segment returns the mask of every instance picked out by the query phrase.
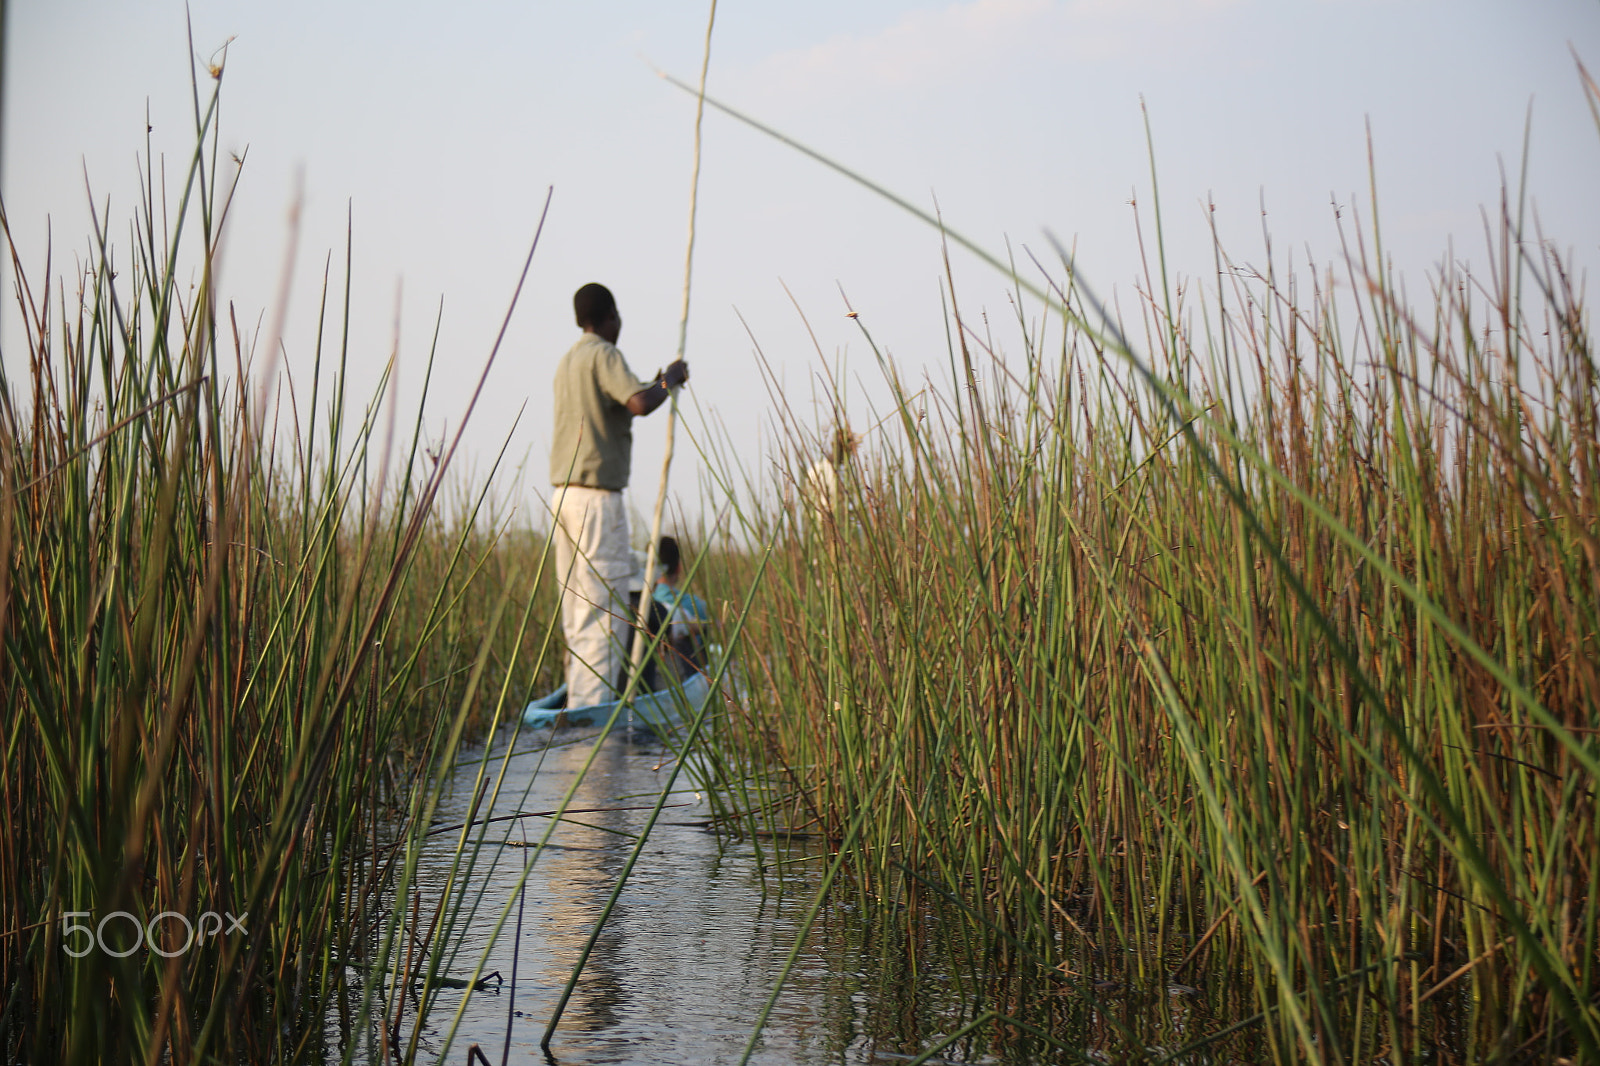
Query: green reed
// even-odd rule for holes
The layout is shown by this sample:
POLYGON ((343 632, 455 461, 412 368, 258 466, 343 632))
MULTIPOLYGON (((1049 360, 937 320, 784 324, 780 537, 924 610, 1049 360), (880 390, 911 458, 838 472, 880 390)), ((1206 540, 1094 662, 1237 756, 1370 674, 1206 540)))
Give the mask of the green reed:
POLYGON ((1600 864, 1595 863, 1600 772, 1600 386, 1586 309, 1563 261, 1546 245, 1526 241, 1515 203, 1506 204, 1488 276, 1444 266, 1426 306, 1413 309, 1384 270, 1377 234, 1351 237, 1347 267, 1294 278, 1237 269, 1219 249, 1212 285, 1182 287, 1147 278, 1136 311, 1137 347, 1075 283, 1069 262, 1015 272, 1016 351, 1003 353, 946 292, 950 345, 947 383, 908 382, 862 330, 894 398, 839 473, 831 506, 805 487, 833 432, 780 411, 782 504, 747 482, 739 514, 754 542, 772 546, 766 593, 749 624, 749 716, 731 719, 722 737, 766 776, 775 823, 828 836, 848 856, 858 897, 916 922, 934 912, 965 927, 974 979, 989 1006, 1116 1057, 1211 1056, 1315 1062, 1600 1057, 1600 864), (1195 1005, 1182 1027, 1172 1021, 1169 987, 1195 1005))
POLYGON ((232 187, 218 159, 215 90, 205 99, 195 85, 195 147, 169 204, 148 165, 136 219, 122 242, 99 217, 75 306, 48 282, 36 291, 13 250, 27 352, 10 352, 0 372, 0 690, 9 709, 1 774, 0 1041, 11 1061, 297 1061, 326 1059, 330 1042, 348 1057, 367 1040, 375 1056, 402 1038, 402 1011, 379 1000, 402 945, 415 952, 424 933, 409 922, 409 877, 440 772, 450 765, 467 725, 542 635, 503 626, 483 587, 529 587, 528 610, 549 611, 481 492, 443 500, 449 458, 424 453, 420 420, 398 434, 380 393, 365 409, 344 391, 348 330, 337 325, 340 283, 325 284, 309 407, 289 416, 248 383, 276 365, 277 328, 254 340, 216 299, 212 273, 232 187))

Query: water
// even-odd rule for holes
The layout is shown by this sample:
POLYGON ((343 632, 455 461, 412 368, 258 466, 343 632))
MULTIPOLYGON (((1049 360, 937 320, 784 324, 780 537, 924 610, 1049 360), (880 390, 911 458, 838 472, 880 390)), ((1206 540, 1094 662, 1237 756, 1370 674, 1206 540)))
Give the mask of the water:
MULTIPOLYGON (((816 849, 762 847, 767 873, 763 884, 755 844, 720 840, 696 825, 712 813, 684 772, 605 926, 551 1042, 552 1056, 561 1064, 737 1063, 814 896, 823 861, 816 849)), ((591 809, 558 826, 528 879, 515 961, 516 881, 533 851, 500 843, 537 842, 548 822, 543 817, 493 824, 469 884, 484 886, 482 905, 451 935, 457 951, 448 966, 449 976, 467 978, 487 951, 483 972, 499 971, 506 982, 473 992, 442 990, 425 1030, 420 1061, 465 1062, 473 1042, 498 1064, 510 1028, 510 1062, 548 1062, 539 1045, 550 1015, 635 843, 634 837, 671 773, 673 756, 654 740, 615 736, 604 741, 572 799, 571 810, 591 809), (491 946, 492 927, 509 900, 511 918, 491 946), (446 1037, 459 1010, 459 1024, 446 1052, 446 1037)), ((921 1032, 953 1032, 964 1013, 927 973, 911 996, 901 960, 870 950, 867 924, 848 906, 834 905, 814 928, 751 1059, 759 1063, 857 1063, 898 1061, 923 1049, 921 1032)), ((553 809, 579 774, 594 742, 589 738, 544 752, 515 755, 491 816, 553 809)), ((434 837, 420 869, 423 926, 446 883, 456 836, 434 837)), ((465 764, 435 824, 462 822, 469 810, 478 766, 465 764)), ((491 751, 490 774, 498 772, 500 751, 491 751)), ((521 740, 524 750, 546 739, 538 735, 521 740)))
MULTIPOLYGON (((482 900, 440 939, 453 949, 442 972, 453 979, 497 971, 503 980, 476 991, 439 989, 415 1061, 464 1064, 474 1043, 493 1064, 509 1046, 510 1063, 609 1064, 738 1063, 817 892, 826 859, 820 845, 732 842, 704 831, 713 810, 683 773, 606 923, 545 1055, 539 1044, 568 979, 675 764, 671 752, 650 738, 566 730, 551 748, 544 730, 522 737, 494 804, 476 812, 479 819, 555 809, 577 780, 569 810, 527 876, 518 932, 518 880, 533 848, 550 822, 541 816, 493 822, 473 868, 456 879, 482 900), (497 939, 493 926, 509 905, 509 918, 497 939), (594 764, 578 779, 593 750, 594 764)), ((935 1063, 1027 1063, 1071 1059, 1093 1062, 1156 1059, 1258 1013, 1258 1005, 1244 975, 1186 970, 1182 984, 1164 977, 1173 960, 1146 960, 1146 973, 1110 948, 1078 947, 1068 956, 1078 976, 1017 987, 984 970, 985 962, 968 956, 935 908, 924 906, 913 924, 888 904, 855 905, 853 887, 837 885, 801 950, 750 1059, 763 1064, 905 1063, 973 1020, 977 990, 1000 994, 991 1005, 1052 1034, 1042 1045, 1014 1026, 984 1027, 928 1060, 935 1063)), ((449 882, 457 833, 432 837, 419 865, 419 927, 425 930, 449 882)), ((1187 1066, 1263 1062, 1267 1050, 1254 1024, 1179 1058, 1187 1066)), ((464 759, 434 821, 441 826, 465 821, 478 788, 481 757, 464 759)), ((411 1039, 416 998, 408 993, 401 1038, 411 1039)), ((486 767, 491 790, 505 750, 490 749, 486 767)), ((330 1024, 331 1048, 346 1031, 330 1024)), ((373 1042, 364 1061, 381 1060, 373 1042)))

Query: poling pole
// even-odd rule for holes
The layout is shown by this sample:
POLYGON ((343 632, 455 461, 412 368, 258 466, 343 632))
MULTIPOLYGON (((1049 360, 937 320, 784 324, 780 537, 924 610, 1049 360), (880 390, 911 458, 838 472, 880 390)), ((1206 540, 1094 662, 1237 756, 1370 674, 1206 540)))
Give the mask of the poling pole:
MULTIPOLYGON (((640 669, 648 643, 648 623, 657 563, 657 551, 662 527, 669 474, 673 457, 677 402, 677 389, 669 389, 664 459, 646 554, 646 562, 631 651, 632 671, 640 669)), ((701 132, 716 6, 716 0, 712 0, 707 25, 695 116, 689 218, 681 317, 676 357, 683 360, 686 350, 687 323, 689 316, 698 191, 701 157, 701 132)))

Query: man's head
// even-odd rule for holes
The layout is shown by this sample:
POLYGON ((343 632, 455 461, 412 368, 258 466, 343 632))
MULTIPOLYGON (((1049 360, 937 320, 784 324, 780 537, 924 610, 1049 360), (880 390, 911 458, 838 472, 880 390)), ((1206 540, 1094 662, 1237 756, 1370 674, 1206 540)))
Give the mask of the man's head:
POLYGON ((578 326, 601 337, 614 344, 620 333, 621 321, 613 294, 603 285, 591 282, 578 289, 573 300, 576 321, 578 326))

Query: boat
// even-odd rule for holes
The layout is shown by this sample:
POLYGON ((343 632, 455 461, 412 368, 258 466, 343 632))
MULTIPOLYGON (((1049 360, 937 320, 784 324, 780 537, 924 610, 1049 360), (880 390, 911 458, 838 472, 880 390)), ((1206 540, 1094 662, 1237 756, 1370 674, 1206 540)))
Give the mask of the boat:
MULTIPOLYGON (((619 722, 636 728, 642 726, 660 735, 668 735, 682 724, 692 721, 712 695, 711 678, 697 670, 677 686, 661 690, 636 694, 630 698, 619 722)), ((612 701, 579 708, 564 707, 567 688, 563 685, 551 693, 529 703, 523 713, 523 725, 534 728, 546 728, 559 725, 576 726, 603 726, 612 716, 621 701, 612 701)))

